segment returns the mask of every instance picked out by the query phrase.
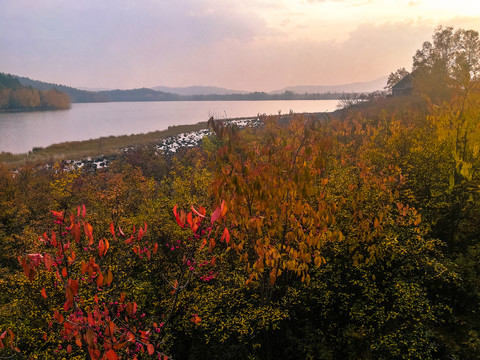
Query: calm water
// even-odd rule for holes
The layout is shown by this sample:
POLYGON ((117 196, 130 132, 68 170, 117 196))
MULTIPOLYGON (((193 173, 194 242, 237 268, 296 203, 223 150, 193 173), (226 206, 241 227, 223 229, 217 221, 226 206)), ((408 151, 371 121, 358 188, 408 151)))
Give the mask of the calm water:
POLYGON ((45 147, 52 144, 69 141, 85 140, 113 135, 115 136, 145 133, 158 130, 163 130, 173 125, 193 124, 207 120, 212 116, 217 119, 255 116, 259 114, 283 114, 293 111, 298 113, 307 112, 325 112, 335 110, 338 100, 301 100, 297 101, 253 101, 149 102, 100 103, 72 104, 71 110, 9 113, 0 113, 0 152, 25 153, 36 147, 45 147))

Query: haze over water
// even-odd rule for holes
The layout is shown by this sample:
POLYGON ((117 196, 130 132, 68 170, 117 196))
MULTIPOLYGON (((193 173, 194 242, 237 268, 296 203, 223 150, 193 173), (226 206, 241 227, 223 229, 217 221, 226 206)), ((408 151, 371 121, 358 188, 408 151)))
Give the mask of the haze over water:
POLYGON ((177 125, 193 124, 207 120, 212 116, 217 119, 255 116, 259 114, 275 115, 279 113, 285 114, 291 111, 301 113, 335 111, 338 100, 299 100, 297 101, 201 101, 151 102, 122 102, 100 103, 72 104, 71 110, 7 113, 0 113, 0 152, 23 153, 30 151, 35 147, 45 147, 56 143, 85 140, 101 137, 136 134, 166 129, 170 126, 177 125))

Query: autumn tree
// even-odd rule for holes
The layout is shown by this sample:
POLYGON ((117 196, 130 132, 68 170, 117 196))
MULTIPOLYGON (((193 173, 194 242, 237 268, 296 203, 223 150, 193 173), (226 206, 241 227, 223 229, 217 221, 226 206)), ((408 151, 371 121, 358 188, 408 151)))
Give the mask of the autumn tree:
POLYGON ((68 109, 70 106, 70 99, 67 94, 63 93, 56 89, 52 89, 40 92, 41 101, 41 105, 43 108, 56 109, 68 109))
POLYGON ((463 87, 467 84, 478 79, 480 64, 479 35, 477 31, 459 29, 455 31, 452 27, 444 27, 440 26, 434 31, 433 42, 425 41, 422 48, 418 50, 413 58, 412 74, 414 74, 416 88, 420 92, 428 95, 432 102, 437 103, 449 99, 453 88, 463 87))
POLYGON ((309 285, 312 275, 325 261, 322 251, 324 244, 342 238, 341 233, 330 228, 335 220, 335 205, 325 201, 323 172, 324 162, 323 153, 329 139, 323 139, 316 131, 316 122, 298 116, 288 125, 279 125, 276 118, 263 118, 265 129, 257 129, 255 134, 223 126, 218 123, 210 122, 222 142, 217 158, 214 193, 218 196, 226 199, 231 212, 227 216, 231 235, 230 248, 236 253, 246 276, 246 285, 254 288, 259 297, 259 305, 269 311, 270 320, 265 323, 261 350, 267 358, 272 354, 271 333, 267 329, 287 316, 286 312, 277 312, 290 286, 309 285))

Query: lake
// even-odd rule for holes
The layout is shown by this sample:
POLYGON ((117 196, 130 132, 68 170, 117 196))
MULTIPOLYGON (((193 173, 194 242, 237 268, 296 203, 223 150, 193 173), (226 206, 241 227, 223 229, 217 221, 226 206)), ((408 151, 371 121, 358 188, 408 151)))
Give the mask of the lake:
POLYGON ((151 102, 121 102, 73 104, 70 110, 0 113, 0 152, 23 153, 30 151, 35 147, 44 147, 61 142, 86 140, 101 137, 137 134, 166 129, 170 126, 177 125, 193 124, 207 120, 212 116, 216 119, 247 117, 255 116, 259 114, 275 115, 279 113, 285 114, 291 111, 297 113, 326 112, 335 111, 338 100, 298 100, 294 101, 185 101, 151 102))

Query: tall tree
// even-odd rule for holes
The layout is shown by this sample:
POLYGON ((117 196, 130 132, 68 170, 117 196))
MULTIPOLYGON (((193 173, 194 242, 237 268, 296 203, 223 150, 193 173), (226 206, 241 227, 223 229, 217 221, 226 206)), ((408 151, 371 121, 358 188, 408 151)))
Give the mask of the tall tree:
POLYGON ((480 68, 480 58, 479 35, 477 31, 459 29, 454 31, 453 27, 444 27, 440 26, 435 31, 433 38, 433 42, 428 41, 424 42, 422 48, 418 50, 413 58, 413 64, 412 71, 415 75, 415 84, 420 93, 426 94, 434 103, 438 103, 448 99, 452 95, 452 91, 456 88, 465 88, 473 81, 478 79, 480 68))

